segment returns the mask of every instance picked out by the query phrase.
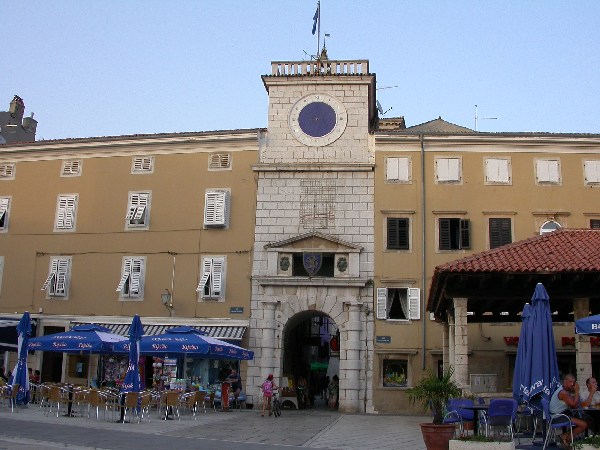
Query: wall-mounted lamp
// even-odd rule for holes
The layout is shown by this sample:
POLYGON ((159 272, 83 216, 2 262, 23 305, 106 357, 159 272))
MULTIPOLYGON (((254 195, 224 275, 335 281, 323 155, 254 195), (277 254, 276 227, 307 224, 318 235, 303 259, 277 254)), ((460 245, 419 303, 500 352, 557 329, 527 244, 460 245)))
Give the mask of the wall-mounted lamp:
POLYGON ((174 308, 172 300, 172 296, 171 292, 167 289, 165 289, 165 292, 161 294, 161 299, 163 304, 169 311, 169 315, 171 316, 174 308))

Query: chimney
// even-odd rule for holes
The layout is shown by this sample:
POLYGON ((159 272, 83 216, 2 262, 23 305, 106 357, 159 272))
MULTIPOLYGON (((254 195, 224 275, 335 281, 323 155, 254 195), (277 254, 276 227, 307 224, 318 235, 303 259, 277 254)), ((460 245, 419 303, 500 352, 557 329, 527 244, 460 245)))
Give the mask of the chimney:
POLYGON ((11 103, 10 102, 10 107, 9 111, 12 117, 17 120, 19 124, 23 118, 25 107, 23 99, 16 95, 15 95, 11 103))
POLYGON ((23 119, 22 126, 27 133, 31 133, 35 136, 37 125, 37 121, 32 117, 34 117, 34 113, 32 112, 30 117, 27 117, 23 119))

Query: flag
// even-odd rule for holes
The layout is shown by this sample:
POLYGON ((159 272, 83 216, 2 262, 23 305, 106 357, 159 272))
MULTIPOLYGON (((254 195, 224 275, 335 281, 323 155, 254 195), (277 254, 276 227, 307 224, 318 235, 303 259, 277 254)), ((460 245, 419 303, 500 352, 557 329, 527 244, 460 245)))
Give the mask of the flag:
POLYGON ((318 2, 317 8, 313 18, 313 22, 312 33, 314 35, 316 31, 317 27, 317 24, 320 19, 320 3, 318 2))

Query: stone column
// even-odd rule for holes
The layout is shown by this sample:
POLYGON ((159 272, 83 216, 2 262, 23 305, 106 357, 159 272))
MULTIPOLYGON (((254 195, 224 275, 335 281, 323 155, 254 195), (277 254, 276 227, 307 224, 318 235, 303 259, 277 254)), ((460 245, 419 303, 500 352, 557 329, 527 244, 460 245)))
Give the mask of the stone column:
POLYGON ((278 302, 279 301, 264 301, 262 302, 264 313, 261 349, 261 369, 264 373, 262 375, 263 379, 269 373, 273 373, 277 379, 281 374, 275 374, 276 363, 275 358, 275 349, 277 348, 276 335, 277 325, 276 327, 275 312, 278 302))
POLYGON ((348 320, 343 326, 347 338, 341 342, 340 367, 339 394, 339 411, 348 413, 351 412, 363 412, 362 399, 360 395, 361 391, 361 373, 364 373, 364 362, 361 353, 364 347, 361 337, 362 326, 361 317, 361 310, 362 304, 355 302, 347 302, 346 305, 348 309, 348 320), (344 355, 342 358, 342 351, 344 355))
MULTIPOLYGON (((586 335, 575 335, 576 344, 576 376, 580 385, 583 385, 586 379, 592 376, 592 363, 590 337, 586 335)), ((589 299, 585 298, 578 298, 573 300, 574 316, 574 320, 575 320, 589 316, 589 299)))
MULTIPOLYGON (((454 311, 448 311, 447 318, 448 316, 448 353, 447 362, 448 366, 456 366, 455 355, 455 324, 454 311)), ((447 367, 444 368, 447 370, 447 367)))
POLYGON ((448 370, 449 364, 449 336, 450 330, 449 323, 444 322, 442 332, 442 346, 443 354, 442 358, 444 372, 448 370))
POLYGON ((453 298, 454 308, 454 340, 455 366, 454 379, 460 387, 469 386, 468 347, 467 309, 467 298, 453 298))

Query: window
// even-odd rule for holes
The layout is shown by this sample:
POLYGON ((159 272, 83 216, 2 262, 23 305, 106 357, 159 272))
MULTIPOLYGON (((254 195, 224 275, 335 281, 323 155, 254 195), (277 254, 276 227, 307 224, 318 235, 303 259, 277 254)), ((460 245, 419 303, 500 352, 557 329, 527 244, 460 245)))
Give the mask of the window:
POLYGON ((13 163, 0 163, 0 180, 4 179, 5 180, 11 180, 15 178, 15 164, 13 163))
POLYGON ((382 383, 383 387, 407 387, 408 369, 408 360, 404 359, 384 359, 382 371, 383 378, 382 383))
POLYGON ((205 195, 204 226, 209 227, 227 227, 229 218, 229 202, 230 192, 223 190, 216 190, 212 191, 207 191, 205 195))
POLYGON ((542 184, 556 184, 560 183, 560 167, 559 160, 551 160, 541 159, 536 161, 536 179, 537 183, 542 184))
POLYGON ((489 237, 490 249, 498 247, 511 243, 512 241, 511 218, 489 218, 489 237))
POLYGON ((387 218, 387 249, 409 250, 409 218, 387 218))
POLYGON ((393 182, 411 182, 411 162, 410 158, 406 157, 387 157, 386 160, 386 180, 393 182))
POLYGON ((8 224, 10 207, 10 203, 11 197, 0 197, 0 231, 8 231, 8 224))
POLYGON ((0 256, 0 293, 1 295, 2 287, 3 274, 4 262, 4 256, 0 256))
POLYGON ((129 192, 128 207, 126 218, 126 229, 139 228, 147 229, 149 225, 150 200, 151 194, 150 192, 129 192))
POLYGON ((122 267, 121 278, 117 287, 116 292, 120 292, 120 297, 123 299, 143 299, 143 293, 145 270, 145 257, 123 257, 123 263, 122 267))
POLYGON ((557 222, 553 220, 552 220, 545 222, 540 228, 540 235, 546 234, 561 228, 561 225, 557 222))
POLYGON ((400 320, 411 320, 420 319, 420 289, 416 288, 377 288, 377 306, 376 311, 377 315, 377 319, 400 320))
POLYGON ((202 261, 200 282, 197 287, 196 291, 200 293, 201 298, 206 299, 221 299, 225 298, 224 292, 225 270, 225 257, 205 257, 202 261))
POLYGON ((67 160, 63 162, 61 176, 68 177, 77 176, 81 176, 82 160, 67 160))
POLYGON ((64 195, 59 195, 55 222, 55 231, 74 231, 76 223, 76 211, 78 196, 77 194, 66 194, 64 195))
POLYGON ((301 180, 300 213, 300 223, 306 229, 326 229, 334 224, 335 216, 335 208, 334 208, 336 193, 336 189, 335 180, 327 179, 309 179, 305 180, 301 180))
POLYGON ((140 157, 142 156, 137 156, 132 158, 132 166, 131 173, 133 174, 148 173, 152 173, 154 168, 154 157, 152 156, 140 157))
POLYGON ((485 163, 485 184, 510 184, 511 180, 511 163, 509 158, 486 158, 485 163))
POLYGON ((231 168, 231 154, 229 153, 219 152, 221 153, 211 153, 209 156, 209 170, 222 170, 231 168))
POLYGON ((460 158, 435 158, 435 165, 436 181, 439 183, 457 183, 461 181, 461 162, 460 158))
POLYGON ((469 220, 454 218, 440 218, 438 222, 439 226, 439 250, 457 250, 470 248, 470 224, 469 220))
POLYGON ((593 229, 600 229, 600 219, 590 219, 590 228, 593 229))
POLYGON ((69 257, 57 257, 50 260, 49 274, 43 285, 41 290, 46 290, 48 297, 57 297, 64 298, 68 297, 68 291, 70 278, 71 258, 69 257))
POLYGON ((600 160, 585 160, 584 163, 584 172, 585 184, 600 184, 600 160))

